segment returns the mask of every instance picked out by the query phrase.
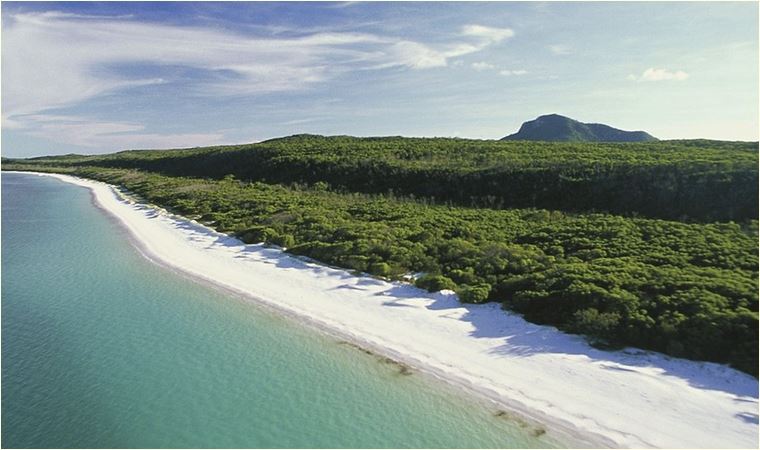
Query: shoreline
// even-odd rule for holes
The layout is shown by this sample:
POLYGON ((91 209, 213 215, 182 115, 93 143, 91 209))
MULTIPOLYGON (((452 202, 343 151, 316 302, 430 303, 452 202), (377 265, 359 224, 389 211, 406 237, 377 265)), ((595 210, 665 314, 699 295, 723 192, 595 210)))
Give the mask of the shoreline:
POLYGON ((453 294, 441 293, 430 294, 407 284, 356 275, 257 244, 248 245, 191 220, 170 214, 164 210, 131 202, 109 184, 67 175, 31 172, 15 172, 54 178, 90 189, 95 204, 124 227, 139 251, 152 262, 264 305, 372 352, 435 377, 517 415, 562 443, 610 447, 720 447, 757 448, 757 379, 719 364, 682 360, 631 348, 611 353, 591 348, 581 337, 564 334, 551 327, 530 324, 517 315, 501 311, 499 304, 461 305, 453 294))

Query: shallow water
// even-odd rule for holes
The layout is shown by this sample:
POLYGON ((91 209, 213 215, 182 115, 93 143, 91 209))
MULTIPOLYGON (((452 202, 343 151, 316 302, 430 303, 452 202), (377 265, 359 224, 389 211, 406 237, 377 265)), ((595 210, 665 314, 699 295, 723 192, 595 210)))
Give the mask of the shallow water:
POLYGON ((523 426, 421 373, 404 374, 398 366, 240 298, 209 288, 145 260, 131 244, 117 224, 93 205, 88 190, 45 177, 3 173, 2 182, 2 447, 556 447, 548 436, 534 437, 537 428, 523 426))

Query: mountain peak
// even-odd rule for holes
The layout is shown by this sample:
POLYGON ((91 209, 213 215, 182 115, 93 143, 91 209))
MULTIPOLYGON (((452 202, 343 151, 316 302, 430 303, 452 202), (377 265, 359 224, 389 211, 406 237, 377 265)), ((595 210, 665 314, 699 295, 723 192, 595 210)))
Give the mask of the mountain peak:
POLYGON ((560 115, 555 113, 550 113, 552 114, 547 114, 539 116, 537 119, 562 119, 573 120, 568 117, 560 115))
POLYGON ((590 123, 583 123, 562 115, 553 113, 540 116, 531 121, 524 122, 517 133, 502 138, 502 140, 560 141, 593 142, 630 142, 653 141, 658 139, 643 131, 624 131, 604 124, 590 123))

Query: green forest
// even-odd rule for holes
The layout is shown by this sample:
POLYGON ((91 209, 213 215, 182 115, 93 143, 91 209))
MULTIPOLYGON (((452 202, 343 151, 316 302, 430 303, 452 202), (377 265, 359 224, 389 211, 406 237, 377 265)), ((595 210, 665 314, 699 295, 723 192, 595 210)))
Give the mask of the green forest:
POLYGON ((273 183, 328 183, 331 188, 354 192, 401 195, 462 206, 496 208, 537 208, 575 212, 602 212, 686 221, 734 221, 758 218, 758 196, 757 145, 752 143, 693 140, 637 143, 596 143, 496 141, 438 138, 360 138, 340 136, 297 135, 256 144, 166 151, 127 151, 105 156, 76 156, 36 159, 37 164, 64 163, 68 165, 139 169, 169 175, 220 179, 231 174, 240 180, 273 183))
POLYGON ((416 286, 432 291, 454 289, 464 303, 498 302, 529 320, 586 336, 595 345, 611 348, 629 345, 687 358, 725 363, 757 376, 758 358, 758 144, 708 141, 669 141, 615 144, 512 142, 438 139, 324 137, 300 135, 251 145, 162 151, 130 151, 102 156, 68 156, 3 161, 3 170, 32 170, 68 173, 120 185, 144 200, 200 221, 249 243, 266 242, 329 264, 393 280, 417 272, 416 286))

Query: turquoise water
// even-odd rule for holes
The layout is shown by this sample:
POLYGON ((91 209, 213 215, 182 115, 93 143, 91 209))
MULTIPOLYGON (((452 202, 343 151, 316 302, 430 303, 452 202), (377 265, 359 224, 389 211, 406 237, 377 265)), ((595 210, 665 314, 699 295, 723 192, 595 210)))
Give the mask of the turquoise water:
POLYGON ((87 190, 52 179, 20 174, 2 174, 2 447, 529 447, 553 445, 532 435, 535 429, 524 428, 419 373, 401 375, 398 367, 244 300, 194 282, 144 259, 133 247, 117 224, 94 206, 87 190))

